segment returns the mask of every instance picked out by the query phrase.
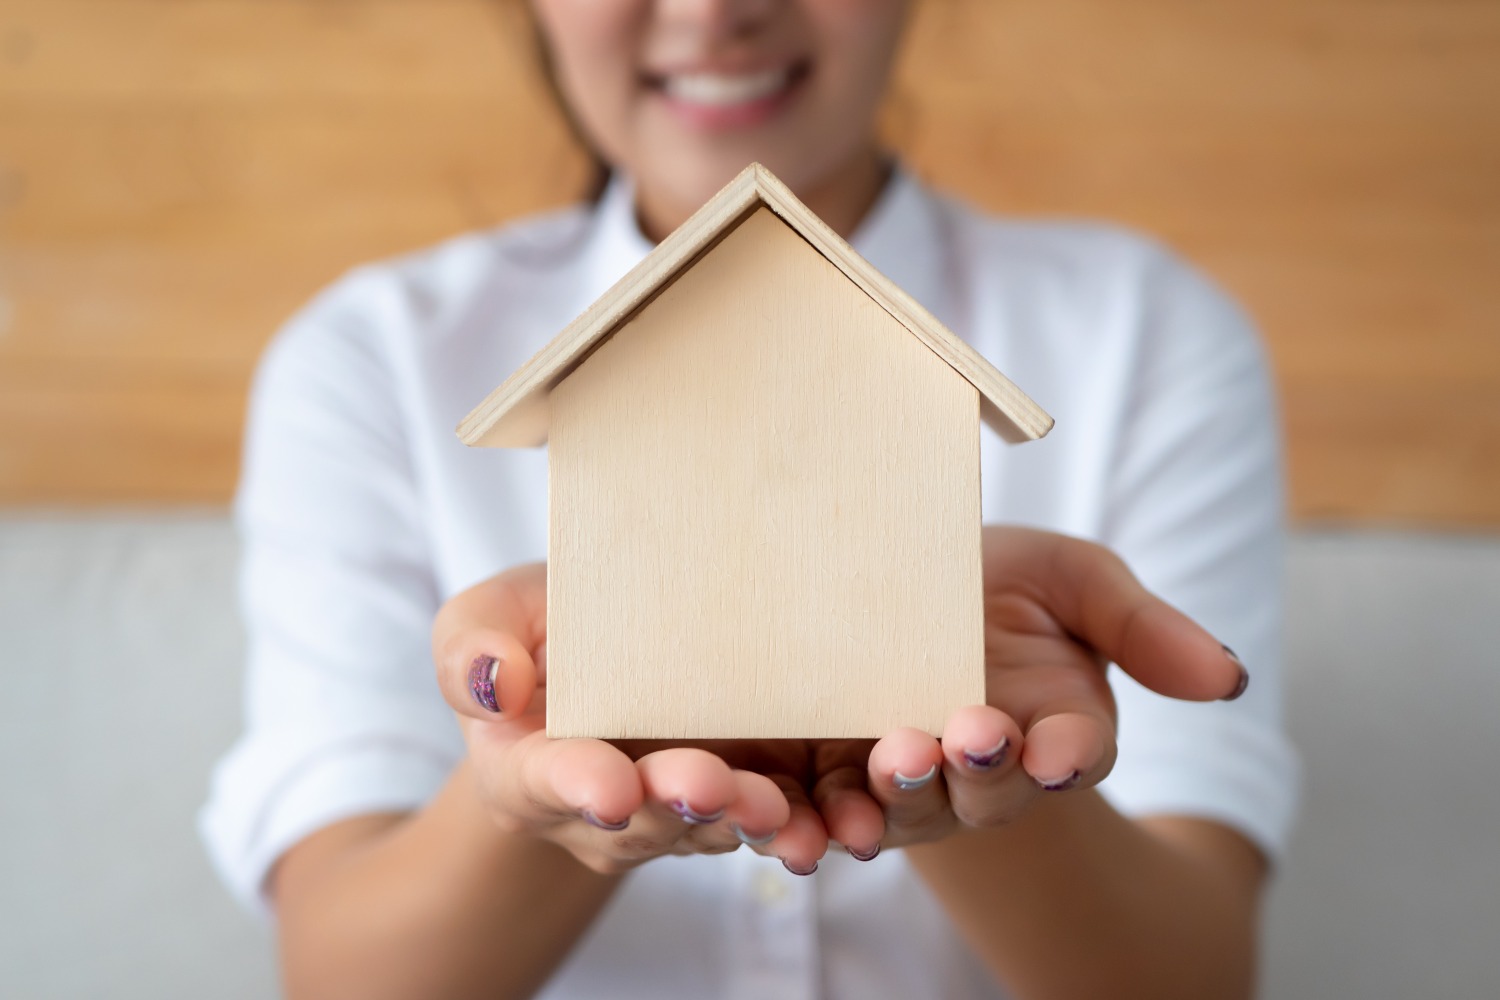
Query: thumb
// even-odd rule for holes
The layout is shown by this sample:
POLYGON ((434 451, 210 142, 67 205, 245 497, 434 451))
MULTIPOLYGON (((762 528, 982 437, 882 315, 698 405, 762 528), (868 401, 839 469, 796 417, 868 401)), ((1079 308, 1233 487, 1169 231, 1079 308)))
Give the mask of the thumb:
POLYGON ((539 563, 513 568, 452 597, 437 614, 433 627, 432 650, 440 688, 449 704, 458 713, 477 719, 495 720, 496 716, 515 717, 525 712, 539 682, 535 658, 546 640, 546 565, 539 563))
POLYGON ((1038 600, 1067 632, 1110 660, 1149 689, 1173 698, 1202 701, 1238 698, 1248 681, 1248 673, 1235 655, 1216 638, 1183 613, 1149 592, 1115 553, 1095 543, 1051 533, 1026 529, 986 527, 984 531, 984 578, 986 595, 1018 589, 1038 600))

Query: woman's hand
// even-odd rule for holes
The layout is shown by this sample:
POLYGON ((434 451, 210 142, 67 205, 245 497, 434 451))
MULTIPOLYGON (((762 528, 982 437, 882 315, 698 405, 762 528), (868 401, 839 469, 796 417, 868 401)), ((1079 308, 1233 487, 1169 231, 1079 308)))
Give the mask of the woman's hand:
POLYGON ((880 740, 717 741, 693 745, 545 738, 545 568, 539 564, 510 570, 452 599, 438 616, 433 645, 445 696, 461 718, 484 798, 500 828, 554 840, 596 871, 619 871, 664 853, 720 853, 746 844, 781 858, 793 872, 811 872, 832 839, 865 861, 884 847, 938 840, 961 829, 1000 826, 1021 816, 1039 796, 1093 787, 1109 773, 1115 758, 1115 709, 1104 668, 1111 660, 1147 687, 1167 696, 1199 701, 1239 695, 1246 676, 1238 660, 1205 631, 1143 588, 1117 556, 1093 543, 1035 530, 989 526, 983 530, 987 704, 960 709, 938 739, 915 729, 901 729, 880 740))
POLYGON ((1040 796, 1090 788, 1109 774, 1116 756, 1116 711, 1104 670, 1111 660, 1151 690, 1170 697, 1199 701, 1238 697, 1248 679, 1243 667, 1227 648, 1182 614, 1146 591, 1117 556, 1099 545, 1055 534, 1018 528, 986 527, 983 533, 987 705, 962 708, 951 717, 940 740, 915 729, 901 729, 876 742, 826 741, 816 745, 813 796, 829 835, 857 857, 868 858, 881 846, 901 846, 939 839, 963 828, 995 827, 1016 820, 1040 796))
POLYGON ((823 824, 800 790, 806 767, 800 744, 737 743, 699 747, 637 743, 616 745, 593 739, 549 740, 545 734, 545 566, 536 564, 509 570, 456 596, 441 609, 434 626, 433 647, 441 689, 460 719, 480 797, 496 825, 505 832, 550 840, 596 872, 617 873, 664 854, 724 853, 747 843, 764 853, 776 853, 793 871, 813 868, 828 846, 823 824), (755 769, 730 766, 741 758, 755 769))

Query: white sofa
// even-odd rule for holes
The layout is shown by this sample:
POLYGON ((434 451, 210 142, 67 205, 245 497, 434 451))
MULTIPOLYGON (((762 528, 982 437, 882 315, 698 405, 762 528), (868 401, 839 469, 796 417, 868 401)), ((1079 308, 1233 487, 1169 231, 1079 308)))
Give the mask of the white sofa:
MULTIPOLYGON (((214 879, 196 839, 193 820, 212 763, 237 730, 240 635, 232 595, 234 541, 221 512, 160 515, 8 514, 0 518, 0 757, 6 777, 0 807, 0 995, 35 1000, 54 998, 267 998, 277 994, 268 932, 234 908, 214 879)), ((1291 724, 1307 759, 1306 817, 1270 905, 1264 997, 1333 1000, 1377 997, 1478 998, 1500 996, 1500 799, 1488 769, 1500 758, 1500 539, 1327 532, 1298 536, 1292 556, 1291 724)))

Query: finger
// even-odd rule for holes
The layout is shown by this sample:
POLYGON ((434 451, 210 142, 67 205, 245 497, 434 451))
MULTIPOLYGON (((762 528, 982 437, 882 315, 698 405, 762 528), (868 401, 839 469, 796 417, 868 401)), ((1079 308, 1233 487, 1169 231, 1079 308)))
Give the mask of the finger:
POLYGON ((537 686, 537 673, 532 656, 513 634, 493 628, 470 628, 447 637, 438 653, 437 674, 440 688, 446 701, 455 712, 473 719, 493 721, 499 718, 516 718, 524 713, 530 704, 537 686))
POLYGON ((1002 825, 1018 817, 1038 793, 1038 785, 1021 766, 1023 740, 1019 725, 1009 715, 992 706, 970 706, 953 713, 943 733, 944 776, 950 805, 956 817, 967 826, 981 828, 1002 825))
POLYGON ((811 773, 817 775, 825 774, 841 767, 852 766, 863 770, 867 769, 869 755, 878 740, 872 739, 835 739, 811 741, 811 773))
POLYGON ((782 793, 789 806, 789 820, 768 844, 750 844, 757 853, 779 858, 788 870, 797 875, 811 875, 817 870, 819 861, 827 851, 829 836, 821 817, 798 780, 787 775, 772 775, 771 779, 782 793))
POLYGON ((1036 594, 1063 628, 1116 664, 1151 690, 1170 697, 1202 701, 1239 696, 1248 678, 1243 666, 1223 644, 1181 612, 1147 591, 1118 556, 1101 546, 1084 540, 1039 531, 989 527, 984 530, 984 576, 986 594, 1020 590, 1036 594))
POLYGON ((539 731, 508 744, 495 741, 488 745, 477 745, 471 754, 479 779, 484 782, 498 825, 513 832, 530 831, 581 818, 596 826, 621 829, 641 807, 645 796, 634 762, 608 743, 590 739, 549 740, 539 731))
POLYGON ((892 830, 904 827, 924 827, 951 815, 941 772, 943 761, 942 749, 937 740, 921 730, 907 728, 897 730, 878 741, 869 754, 867 788, 884 810, 888 839, 892 830))
POLYGON ((648 754, 636 761, 648 805, 675 816, 679 826, 701 826, 721 821, 738 796, 739 785, 731 769, 720 757, 701 749, 684 747, 665 749, 648 754))
POLYGON ((843 845, 850 855, 861 861, 869 861, 878 855, 885 832, 885 819, 883 809, 867 790, 867 770, 863 767, 845 766, 823 775, 815 786, 811 797, 822 818, 830 839, 843 845))
POLYGON ((1104 779, 1112 768, 1115 760, 1114 726, 1092 711, 1067 711, 1048 715, 1035 722, 1027 733, 1021 757, 1023 768, 1042 791, 1061 791, 1094 786, 1104 779))
POLYGON ((743 844, 768 844, 790 820, 791 810, 785 795, 772 779, 762 774, 743 770, 734 770, 733 776, 737 786, 736 798, 727 808, 721 821, 703 825, 693 825, 685 840, 699 852, 718 853, 736 850, 743 844))
MULTIPOLYGON (((594 824, 606 828, 602 831, 590 831, 585 840, 585 855, 598 870, 623 871, 642 862, 668 853, 693 853, 687 839, 695 827, 720 822, 737 794, 738 786, 729 768, 717 757, 699 749, 673 748, 650 753, 630 764, 641 793, 640 806, 624 825, 594 824)), ((627 760, 622 750, 610 747, 627 760)))
POLYGON ((493 719, 497 713, 512 717, 526 711, 537 683, 537 667, 533 657, 545 643, 545 565, 533 564, 506 571, 457 595, 444 604, 433 624, 432 647, 440 688, 452 709, 471 718, 493 719))

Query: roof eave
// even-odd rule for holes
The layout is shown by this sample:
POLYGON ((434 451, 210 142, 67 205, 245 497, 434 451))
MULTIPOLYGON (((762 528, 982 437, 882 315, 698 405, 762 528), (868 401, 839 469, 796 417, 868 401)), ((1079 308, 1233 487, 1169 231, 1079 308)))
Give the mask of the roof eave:
POLYGON ((545 444, 550 419, 548 400, 552 388, 568 376, 605 337, 642 308, 671 281, 761 204, 771 210, 895 319, 975 387, 981 398, 981 419, 1003 439, 1012 443, 1040 438, 1052 428, 1053 420, 1016 386, 895 284, 890 282, 810 210, 766 168, 755 162, 744 170, 467 415, 456 430, 461 440, 470 446, 529 447, 545 444))

